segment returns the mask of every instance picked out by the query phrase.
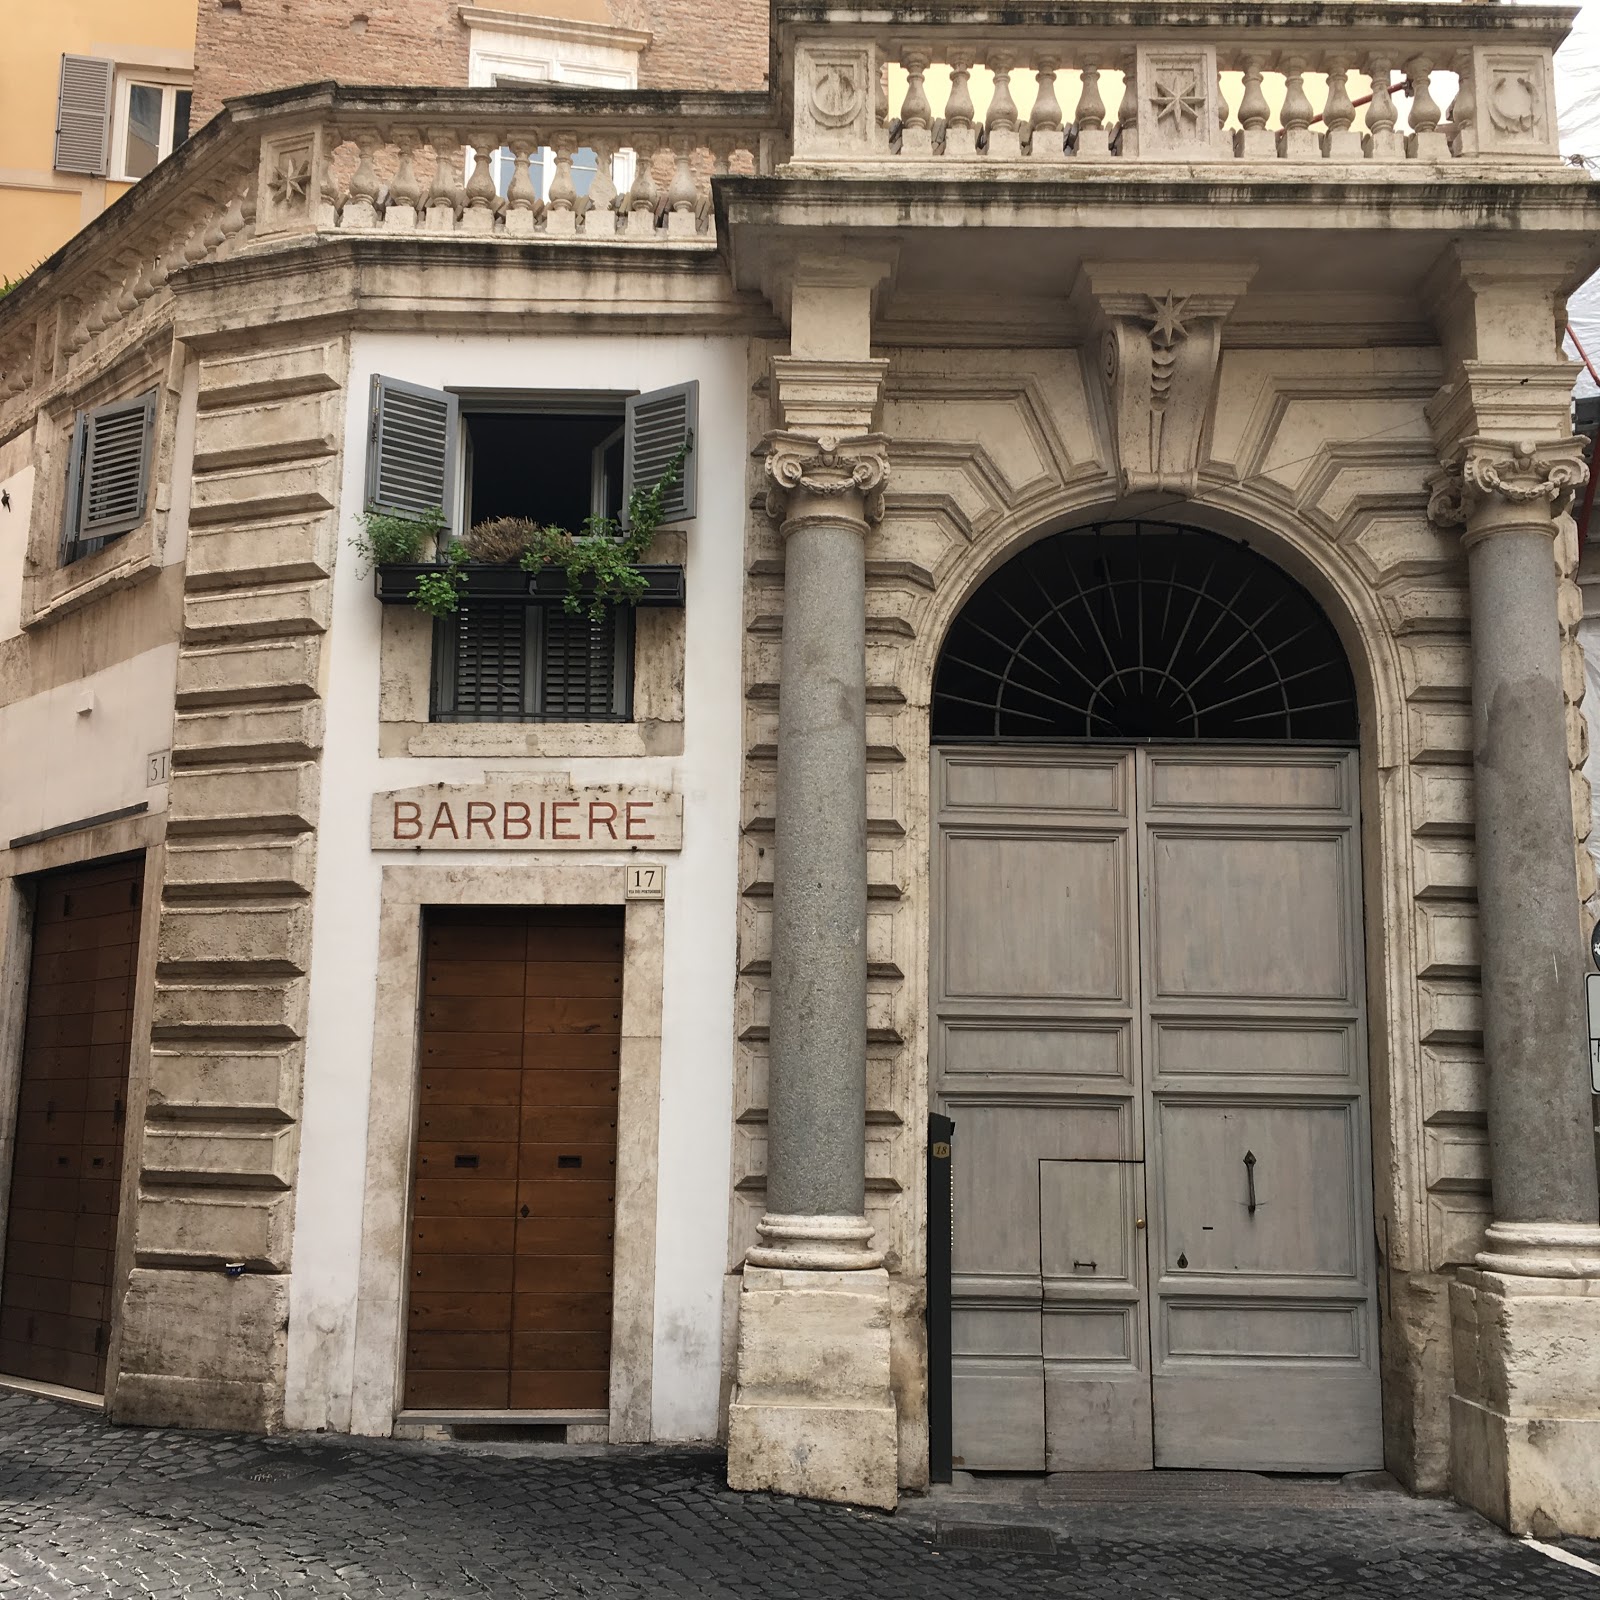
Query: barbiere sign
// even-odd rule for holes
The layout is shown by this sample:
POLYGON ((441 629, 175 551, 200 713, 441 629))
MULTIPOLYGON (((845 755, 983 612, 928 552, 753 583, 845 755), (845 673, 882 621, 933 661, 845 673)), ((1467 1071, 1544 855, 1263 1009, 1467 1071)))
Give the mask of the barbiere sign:
POLYGON ((374 795, 372 815, 372 848, 385 850, 674 851, 682 847, 682 797, 674 792, 625 784, 585 786, 536 780, 506 780, 486 785, 431 785, 374 795))

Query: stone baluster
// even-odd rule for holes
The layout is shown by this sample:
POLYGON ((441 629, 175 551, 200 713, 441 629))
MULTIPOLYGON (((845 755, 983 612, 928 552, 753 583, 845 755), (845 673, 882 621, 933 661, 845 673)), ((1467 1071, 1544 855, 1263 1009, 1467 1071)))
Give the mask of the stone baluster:
POLYGON ((1459 79, 1458 90, 1450 108, 1448 138, 1450 152, 1457 157, 1475 155, 1479 148, 1477 125, 1476 91, 1474 59, 1471 51, 1463 51, 1455 64, 1459 79))
POLYGON ((500 205, 493 174, 494 155, 501 142, 498 132, 480 132, 473 135, 467 153, 471 156, 472 172, 465 185, 466 206, 461 219, 461 232, 480 236, 492 233, 500 205))
POLYGON ((1057 95, 1056 76, 1062 65, 1062 57, 1054 51, 1037 52, 1035 59, 1038 78, 1038 87, 1030 125, 1029 155, 1036 160, 1059 161, 1066 158, 1066 147, 1063 112, 1057 95))
POLYGON ((1277 151, 1276 134, 1267 126, 1270 116, 1270 108, 1262 86, 1267 56, 1258 52, 1247 52, 1243 58, 1243 90, 1238 112, 1240 130, 1234 135, 1235 156, 1247 161, 1276 156, 1277 151))
POLYGON ((735 141, 733 136, 720 133, 707 134, 705 144, 710 156, 710 167, 697 174, 696 185, 697 216, 700 220, 703 232, 709 237, 715 236, 715 223, 712 184, 713 177, 727 175, 731 172, 735 141))
MULTIPOLYGON (((592 136, 588 142, 596 157, 596 170, 588 194, 589 208, 584 217, 584 232, 588 235, 609 240, 616 235, 618 216, 618 196, 614 175, 618 152, 616 139, 592 136)), ((706 197, 709 203, 709 186, 706 197)))
POLYGON ((428 193, 426 209, 426 227, 429 232, 453 233, 465 205, 465 194, 460 175, 460 165, 465 151, 454 130, 434 129, 429 136, 435 153, 435 170, 428 193))
POLYGON ((1022 155, 1017 110, 1010 87, 1010 75, 1017 62, 1017 53, 1011 50, 991 49, 987 51, 987 62, 993 74, 994 87, 986 125, 986 146, 989 157, 1000 160, 1018 160, 1022 155))
POLYGON ((635 176, 627 198, 626 237, 652 239, 655 235, 656 212, 658 189, 653 176, 653 157, 659 143, 653 135, 641 134, 635 140, 635 176))
POLYGON ((664 198, 666 210, 666 230, 669 237, 695 237, 698 232, 697 200, 694 176, 691 165, 692 137, 682 134, 672 134, 670 146, 674 159, 674 173, 664 198))
POLYGON ((358 150, 358 161, 349 181, 347 198, 340 214, 340 227, 348 232, 375 228, 379 221, 378 205, 380 186, 376 170, 375 155, 383 142, 375 129, 363 128, 354 131, 352 136, 358 150))
POLYGON ((974 123, 974 110, 969 81, 974 58, 970 51, 963 49, 949 50, 952 84, 945 111, 944 153, 947 157, 966 158, 975 156, 977 131, 974 123))
POLYGON ((1411 59, 1406 66, 1413 98, 1410 119, 1410 132, 1405 141, 1405 153, 1408 158, 1435 161, 1450 159, 1448 136, 1438 129, 1443 115, 1431 92, 1432 60, 1420 55, 1411 59))
POLYGON ((901 48, 899 54, 908 76, 908 85, 901 112, 901 155, 908 157, 928 157, 933 154, 932 131, 933 119, 931 107, 927 97, 924 78, 931 59, 931 52, 918 48, 901 48))
POLYGON ((1277 138, 1277 154, 1282 158, 1292 160, 1321 159, 1321 137, 1310 129, 1310 122, 1314 112, 1304 87, 1304 74, 1307 64, 1306 58, 1298 54, 1288 54, 1283 61, 1286 89, 1281 116, 1282 126, 1277 138))
POLYGON ((531 164, 539 149, 538 138, 530 132, 511 136, 513 170, 506 197, 505 232, 510 237, 529 237, 535 232, 538 221, 544 216, 545 208, 532 177, 531 164))
POLYGON ((547 195, 546 234, 553 237, 571 237, 577 233, 579 199, 572 176, 573 158, 579 146, 577 134, 569 130, 561 130, 552 135, 551 147, 554 154, 554 168, 547 195))
POLYGON ((1139 115, 1139 87, 1137 73, 1137 57, 1130 52, 1124 63, 1124 90, 1119 108, 1116 137, 1118 154, 1125 158, 1137 158, 1139 151, 1138 119, 1139 115))
POLYGON ((314 159, 310 180, 314 199, 313 212, 316 228, 324 232, 338 228, 342 209, 342 203, 335 172, 335 156, 348 140, 337 128, 330 127, 326 132, 325 144, 319 156, 314 159))
POLYGON ((1366 158, 1377 161, 1391 161, 1402 159, 1404 152, 1402 141, 1396 130, 1398 115, 1391 93, 1392 59, 1386 54, 1375 53, 1370 58, 1368 67, 1372 88, 1366 115, 1367 132, 1363 144, 1366 158))
POLYGON ((139 301, 134 290, 142 271, 141 253, 128 252, 118 256, 117 260, 124 272, 115 299, 115 307, 120 317, 126 317, 138 309, 139 301))
POLYGON ((1090 57, 1082 68, 1082 87, 1075 117, 1076 131, 1074 154, 1081 158, 1104 158, 1110 154, 1110 131, 1106 126, 1106 109, 1100 90, 1100 66, 1090 57))
POLYGON ((1360 161, 1363 155, 1362 137, 1354 129, 1356 111, 1348 90, 1348 78, 1354 59, 1347 54, 1335 54, 1328 58, 1328 88, 1324 113, 1325 131, 1322 137, 1322 154, 1330 161, 1360 161))
POLYGON ((397 152, 396 171, 389 185, 387 202, 384 208, 383 225, 386 231, 410 233, 416 231, 422 202, 422 190, 415 168, 415 151, 421 141, 420 130, 412 128, 395 128, 390 133, 397 152))

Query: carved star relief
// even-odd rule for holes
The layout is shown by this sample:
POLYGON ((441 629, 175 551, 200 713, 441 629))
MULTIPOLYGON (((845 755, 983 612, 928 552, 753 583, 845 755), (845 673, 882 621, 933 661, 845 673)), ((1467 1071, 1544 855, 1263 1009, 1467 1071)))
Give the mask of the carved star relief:
POLYGON ((268 184, 269 191, 274 201, 283 206, 305 198, 310 176, 310 163, 286 156, 281 159, 277 170, 269 175, 268 184))
POLYGON ((1188 330, 1181 319, 1191 297, 1177 298, 1170 289, 1161 301, 1150 296, 1152 341, 1169 348, 1187 335, 1188 330))
POLYGON ((1158 122, 1169 118, 1179 132, 1183 131, 1185 119, 1199 124, 1205 110, 1205 97, 1191 81, 1175 84, 1156 79, 1152 100, 1158 122))

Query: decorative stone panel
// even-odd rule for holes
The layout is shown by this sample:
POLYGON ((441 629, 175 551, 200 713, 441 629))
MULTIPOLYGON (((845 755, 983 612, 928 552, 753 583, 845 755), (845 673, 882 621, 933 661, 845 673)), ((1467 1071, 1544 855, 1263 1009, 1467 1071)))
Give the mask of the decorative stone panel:
MULTIPOLYGON (((310 899, 320 778, 322 637, 328 621, 345 351, 339 342, 201 359, 190 537, 170 792, 168 865, 158 934, 151 1076, 134 1223, 135 1264, 113 1410, 120 1421, 271 1430, 282 1416, 287 1295, 311 931, 310 899)), ((268 203, 289 211, 299 198, 289 193, 268 203)))

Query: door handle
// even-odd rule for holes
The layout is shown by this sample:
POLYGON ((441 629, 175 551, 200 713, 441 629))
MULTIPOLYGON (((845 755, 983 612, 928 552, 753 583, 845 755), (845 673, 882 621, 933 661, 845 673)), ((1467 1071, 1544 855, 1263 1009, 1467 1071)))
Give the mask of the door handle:
POLYGON ((1146 1226, 1146 1218, 1140 1217, 1135 1219, 1135 1228, 1142 1231, 1146 1226))
POLYGON ((1247 1212, 1252 1218, 1257 1209, 1257 1201, 1255 1187, 1254 1171, 1257 1159, 1252 1151, 1248 1150, 1242 1160, 1246 1170, 1247 1186, 1247 1212))
POLYGON ((1092 1260, 1086 1261, 1074 1260, 1073 1265, 1074 1270, 1077 1271, 1086 1269, 1092 1272, 1097 1270, 1097 1263, 1092 1260))

